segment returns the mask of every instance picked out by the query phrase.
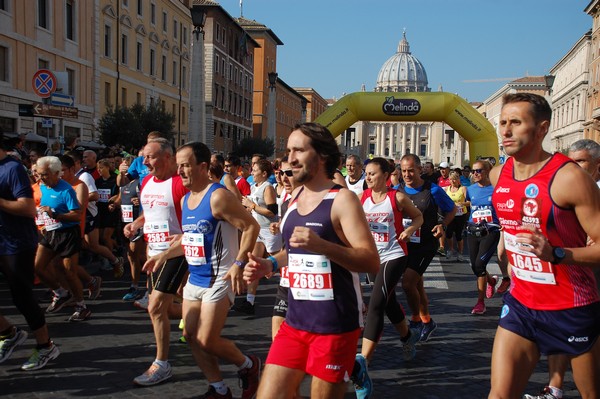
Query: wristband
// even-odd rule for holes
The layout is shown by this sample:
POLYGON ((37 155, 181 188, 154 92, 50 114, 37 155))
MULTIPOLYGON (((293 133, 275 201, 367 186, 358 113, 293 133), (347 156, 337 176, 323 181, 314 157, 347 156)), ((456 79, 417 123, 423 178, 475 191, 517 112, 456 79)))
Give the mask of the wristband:
POLYGON ((243 269, 245 266, 247 262, 241 261, 236 259, 234 262, 234 264, 238 266, 239 268, 243 269))
POLYGON ((278 269, 278 263, 276 259, 272 256, 268 256, 267 260, 268 259, 271 260, 272 264, 272 271, 273 273, 277 271, 278 269))

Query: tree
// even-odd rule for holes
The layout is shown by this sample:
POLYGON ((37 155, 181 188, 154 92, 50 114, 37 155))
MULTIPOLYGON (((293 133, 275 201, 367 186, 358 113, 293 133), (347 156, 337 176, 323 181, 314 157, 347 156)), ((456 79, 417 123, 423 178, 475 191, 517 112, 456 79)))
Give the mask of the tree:
POLYGON ((274 144, 272 140, 268 138, 267 139, 253 138, 243 138, 238 144, 234 144, 233 152, 241 158, 246 157, 250 157, 254 154, 262 154, 267 157, 271 157, 274 153, 274 144))
POLYGON ((173 114, 166 112, 162 105, 152 104, 145 106, 137 103, 130 107, 123 107, 109 108, 104 116, 99 120, 98 129, 103 144, 110 146, 119 144, 130 150, 141 148, 146 142, 147 134, 152 131, 160 131, 169 141, 173 136, 173 132, 175 117, 173 114))

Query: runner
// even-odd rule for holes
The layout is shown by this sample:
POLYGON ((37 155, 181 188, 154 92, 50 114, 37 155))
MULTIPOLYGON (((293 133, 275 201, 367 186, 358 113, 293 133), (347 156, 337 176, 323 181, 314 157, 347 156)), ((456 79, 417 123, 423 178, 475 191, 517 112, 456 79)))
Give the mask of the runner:
MULTIPOLYGON (((410 237, 423 224, 423 216, 407 196, 386 186, 391 167, 388 161, 383 158, 373 158, 366 166, 366 181, 368 188, 363 193, 361 201, 366 215, 370 230, 379 252, 380 268, 375 278, 369 305, 361 352, 357 357, 360 371, 360 364, 369 363, 382 335, 384 324, 384 313, 401 336, 404 360, 412 360, 416 354, 416 344, 420 339, 421 331, 417 329, 410 330, 405 320, 405 313, 396 298, 396 286, 406 268, 407 263, 407 248, 406 243, 410 237), (404 229, 402 221, 404 213, 413 221, 404 229)), ((357 397, 366 398, 370 396, 372 388, 369 383, 356 387, 357 397)))
MULTIPOLYGON (((59 355, 59 349, 50 339, 44 313, 40 308, 33 293, 35 249, 37 245, 37 235, 34 219, 36 211, 29 179, 27 173, 20 163, 7 155, 3 136, 0 132, 0 212, 0 269, 9 286, 14 305, 25 318, 29 328, 35 336, 36 346, 30 358, 20 368, 29 371, 42 368, 51 360, 56 359, 59 355)), ((24 343, 28 336, 27 332, 12 324, 0 313, 0 363, 8 360, 15 349, 24 343)))
MULTIPOLYGON (((169 248, 169 237, 181 233, 181 199, 187 191, 178 176, 172 146, 165 138, 149 139, 144 149, 144 164, 148 169, 150 174, 145 178, 141 188, 140 203, 145 213, 124 227, 124 235, 130 239, 138 235, 138 230, 143 228, 144 236, 148 244, 147 248, 148 256, 155 256, 169 248)), ((137 385, 146 386, 155 385, 172 377, 172 370, 168 361, 170 332, 169 309, 173 303, 174 297, 187 271, 187 264, 183 255, 162 263, 157 270, 150 275, 150 280, 152 291, 149 297, 149 305, 148 310, 153 326, 156 344, 156 358, 148 370, 133 381, 137 385)))
POLYGON ((467 188, 467 201, 470 207, 471 211, 467 225, 467 240, 471 267, 477 279, 478 300, 471 313, 477 315, 486 313, 485 298, 491 298, 495 292, 495 287, 498 281, 498 276, 490 276, 486 269, 489 261, 496 251, 500 236, 500 227, 496 212, 492 205, 492 194, 494 189, 490 182, 489 175, 492 166, 488 161, 478 160, 473 165, 472 171, 473 175, 473 184, 467 188))
POLYGON ((463 254, 464 248, 463 233, 468 217, 467 208, 468 204, 466 200, 466 187, 461 185, 460 175, 456 172, 451 172, 449 176, 451 185, 446 187, 445 190, 448 195, 454 202, 456 206, 456 213, 454 219, 451 221, 446 230, 446 237, 448 244, 448 248, 446 252, 446 260, 452 260, 452 255, 454 252, 454 238, 456 241, 456 245, 457 249, 456 254, 456 260, 460 262, 464 262, 463 254))
POLYGON ((234 342, 220 336, 236 292, 241 293, 244 287, 242 275, 248 252, 252 250, 259 230, 258 224, 235 198, 234 194, 218 183, 211 183, 208 177, 208 167, 210 160, 210 151, 204 143, 195 142, 181 146, 176 155, 179 174, 185 187, 191 191, 182 199, 182 227, 184 234, 167 250, 149 259, 143 267, 148 271, 154 271, 170 257, 185 254, 189 267, 189 282, 185 285, 183 306, 184 334, 197 363, 209 382, 209 390, 200 398, 232 398, 232 391, 225 385, 218 363, 220 359, 236 364, 243 388, 242 399, 254 398, 258 387, 261 365, 259 358, 253 355, 245 356, 236 346, 234 342), (242 231, 239 245, 238 240, 238 230, 242 231))
MULTIPOLYGON (((421 330, 421 341, 427 341, 437 326, 431 317, 429 311, 429 301, 423 285, 423 275, 436 253, 437 241, 454 217, 456 210, 455 204, 441 188, 435 184, 424 180, 421 176, 421 165, 419 157, 413 154, 405 154, 400 162, 403 181, 400 186, 399 191, 406 194, 421 212, 424 218, 423 225, 412 235, 408 244, 408 266, 402 278, 402 286, 412 313, 410 328, 417 328, 421 330), (445 215, 442 222, 438 224, 438 209, 445 215)), ((405 226, 411 223, 411 219, 405 218, 403 222, 405 226)))
POLYGON ((296 182, 304 185, 294 191, 292 203, 282 223, 282 231, 287 249, 267 259, 251 256, 243 276, 249 283, 283 266, 289 266, 290 288, 288 313, 271 346, 257 396, 261 398, 290 398, 294 396, 305 374, 312 374, 311 398, 342 398, 354 364, 354 354, 362 323, 361 300, 358 272, 376 273, 379 268, 377 249, 370 235, 364 212, 356 195, 347 189, 341 189, 331 181, 341 156, 331 133, 323 126, 311 122, 294 126, 287 145, 289 160, 296 182))
POLYGON ((493 202, 503 229, 504 242, 513 275, 513 287, 504 296, 504 304, 494 342, 492 357, 490 398, 516 398, 522 394, 541 354, 565 354, 569 356, 575 382, 582 398, 588 399, 600 397, 600 339, 600 300, 593 271, 600 263, 600 245, 585 246, 587 237, 596 242, 600 242, 600 193, 592 177, 561 153, 549 154, 542 149, 542 142, 549 130, 552 110, 543 96, 526 93, 504 95, 499 124, 503 147, 509 157, 505 164, 492 170, 491 181, 495 187, 493 202))
POLYGON ((358 155, 349 155, 346 160, 346 164, 347 174, 345 178, 346 186, 352 191, 361 199, 363 191, 367 188, 367 184, 365 181, 366 176, 363 170, 363 165, 362 161, 358 155))

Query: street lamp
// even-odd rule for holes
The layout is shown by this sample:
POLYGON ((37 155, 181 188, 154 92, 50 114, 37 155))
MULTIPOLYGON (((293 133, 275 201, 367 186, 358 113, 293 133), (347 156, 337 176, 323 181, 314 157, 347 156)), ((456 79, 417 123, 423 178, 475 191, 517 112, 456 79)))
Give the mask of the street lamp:
POLYGON ((276 100, 276 95, 275 91, 278 74, 275 72, 268 72, 269 92, 268 113, 267 138, 270 138, 276 144, 276 118, 275 114, 276 100))
POLYGON ((554 81, 555 81, 555 76, 553 75, 546 75, 544 76, 545 86, 549 95, 551 94, 554 81))
POLYGON ((206 21, 207 16, 206 7, 201 5, 193 5, 190 10, 192 19, 194 38, 192 45, 192 68, 190 94, 189 133, 188 138, 188 142, 195 141, 200 141, 208 145, 212 149, 212 143, 207 143, 206 124, 205 91, 204 43, 204 33, 203 29, 206 21))

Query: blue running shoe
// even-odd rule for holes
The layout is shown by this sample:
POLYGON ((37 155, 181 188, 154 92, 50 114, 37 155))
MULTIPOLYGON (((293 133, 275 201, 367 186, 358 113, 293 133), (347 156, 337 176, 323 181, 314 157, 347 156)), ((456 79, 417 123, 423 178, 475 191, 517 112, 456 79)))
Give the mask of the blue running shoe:
POLYGON ((372 391, 372 381, 368 374, 368 369, 367 362, 365 358, 362 354, 356 354, 355 365, 352 376, 351 378, 354 384, 357 399, 366 399, 370 398, 372 391))
POLYGON ((421 321, 417 321, 409 320, 409 329, 414 330, 418 330, 419 332, 419 338, 421 335, 421 333, 423 329, 424 323, 421 321))
POLYGON ((421 331, 416 329, 410 329, 411 334, 407 341, 402 343, 403 357, 405 361, 409 361, 415 358, 416 354, 416 345, 419 341, 421 337, 421 331))
POLYGON ((429 323, 423 323, 423 328, 422 328, 420 337, 420 341, 424 342, 428 341, 428 340, 437 327, 437 325, 432 318, 429 323))

